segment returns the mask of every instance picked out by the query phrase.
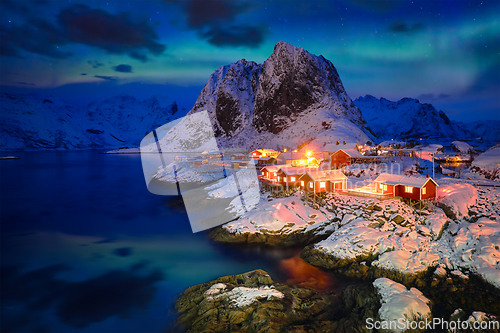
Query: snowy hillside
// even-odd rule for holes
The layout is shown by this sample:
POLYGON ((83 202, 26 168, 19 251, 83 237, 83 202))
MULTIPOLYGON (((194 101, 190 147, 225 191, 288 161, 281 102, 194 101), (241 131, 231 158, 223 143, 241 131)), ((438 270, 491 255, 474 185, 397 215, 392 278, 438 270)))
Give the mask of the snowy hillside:
POLYGON ((72 107, 57 99, 34 96, 16 96, 3 92, 0 96, 0 149, 6 150, 17 149, 69 149, 110 148, 129 146, 137 146, 145 135, 152 130, 176 118, 177 108, 175 102, 169 106, 162 108, 156 98, 140 101, 130 96, 118 96, 98 102, 93 102, 83 107, 72 107))
POLYGON ((500 142, 500 120, 488 120, 484 121, 479 121, 468 123, 466 123, 467 128, 471 130, 474 133, 475 137, 481 138, 482 140, 493 143, 497 143, 500 142))
POLYGON ((384 98, 378 99, 370 95, 358 98, 353 102, 362 112, 367 124, 379 140, 392 139, 416 139, 420 138, 443 139, 469 139, 474 136, 463 123, 450 120, 443 111, 436 110, 431 104, 421 103, 416 99, 404 98, 396 102, 390 101, 384 98))
POLYGON ((329 143, 337 140, 360 141, 365 142, 374 138, 363 127, 365 122, 359 110, 347 95, 334 65, 323 57, 311 54, 303 49, 283 42, 278 42, 269 58, 261 65, 244 60, 217 69, 210 77, 189 114, 207 110, 216 136, 221 147, 255 148, 264 146, 268 148, 293 147, 310 139, 325 140, 329 143))

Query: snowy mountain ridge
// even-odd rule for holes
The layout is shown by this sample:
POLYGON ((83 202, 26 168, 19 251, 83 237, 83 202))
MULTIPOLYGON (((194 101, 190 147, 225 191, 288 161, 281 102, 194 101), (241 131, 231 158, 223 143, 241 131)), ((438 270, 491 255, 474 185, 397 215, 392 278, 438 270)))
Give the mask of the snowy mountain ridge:
POLYGON ((436 110, 431 104, 421 103, 417 99, 407 98, 403 98, 398 101, 391 101, 384 98, 379 99, 370 95, 358 98, 353 102, 361 111, 369 127, 378 138, 379 141, 389 139, 416 139, 420 138, 433 139, 450 139, 454 140, 469 139, 473 138, 474 134, 466 127, 464 123, 450 120, 444 112, 436 110))
POLYGON ((362 130, 365 122, 361 113, 346 93, 339 76, 333 64, 322 56, 316 56, 299 47, 280 41, 276 45, 272 54, 262 65, 244 59, 230 65, 222 66, 213 73, 202 90, 194 106, 188 115, 207 110, 220 147, 256 148, 265 146, 269 148, 292 147, 319 137, 326 142, 333 142, 337 140, 346 140, 350 142, 360 141, 365 142, 373 138, 369 132, 362 130))
POLYGON ((38 96, 17 96, 4 92, 0 94, 0 149, 6 150, 27 149, 82 149, 115 148, 126 146, 138 146, 141 140, 147 133, 160 126, 171 121, 180 116, 175 102, 169 106, 162 108, 155 97, 140 102, 132 96, 122 95, 89 104, 82 107, 72 107, 57 99, 38 96))

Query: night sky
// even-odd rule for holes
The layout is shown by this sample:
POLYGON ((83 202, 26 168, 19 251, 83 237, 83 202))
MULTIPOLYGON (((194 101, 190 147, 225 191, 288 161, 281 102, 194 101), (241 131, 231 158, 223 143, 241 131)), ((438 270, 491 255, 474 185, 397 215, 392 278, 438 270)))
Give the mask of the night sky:
POLYGON ((408 1, 388 0, 284 1, 189 0, 125 1, 0 0, 1 83, 3 89, 18 92, 34 91, 54 95, 74 103, 86 103, 96 99, 122 94, 132 94, 141 99, 156 95, 162 95, 190 109, 210 74, 219 67, 243 58, 261 63, 270 55, 276 42, 283 40, 331 60, 337 68, 348 94, 354 99, 369 94, 394 100, 409 96, 431 103, 454 119, 464 121, 500 118, 500 1, 408 1))

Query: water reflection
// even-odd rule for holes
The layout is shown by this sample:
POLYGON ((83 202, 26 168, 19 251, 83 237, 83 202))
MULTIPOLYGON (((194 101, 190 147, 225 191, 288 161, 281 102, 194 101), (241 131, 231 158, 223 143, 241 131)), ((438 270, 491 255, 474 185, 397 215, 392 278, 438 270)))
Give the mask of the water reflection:
POLYGON ((305 288, 310 288, 318 290, 324 290, 331 289, 332 285, 332 280, 328 274, 320 269, 306 262, 298 255, 288 259, 284 259, 280 261, 280 266, 289 276, 286 282, 290 284, 305 288))

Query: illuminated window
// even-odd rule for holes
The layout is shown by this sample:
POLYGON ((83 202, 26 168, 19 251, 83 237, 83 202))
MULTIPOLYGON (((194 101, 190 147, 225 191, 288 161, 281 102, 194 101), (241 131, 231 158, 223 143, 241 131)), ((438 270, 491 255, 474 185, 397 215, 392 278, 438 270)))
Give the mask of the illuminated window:
POLYGON ((301 185, 303 188, 304 185, 304 181, 301 181, 301 185))
POLYGON ((277 173, 275 172, 273 174, 275 177, 277 173))
POLYGON ((297 177, 294 176, 290 177, 290 181, 292 181, 292 182, 296 180, 296 178, 297 177))
POLYGON ((255 152, 252 154, 255 156, 258 154, 255 152))
POLYGON ((413 191, 413 187, 409 186, 405 186, 405 192, 408 193, 412 193, 413 191))
POLYGON ((426 194, 426 190, 425 186, 422 190, 422 194, 425 195, 426 194))
POLYGON ((313 182, 310 182, 309 185, 310 188, 313 188, 313 182))
POLYGON ((384 185, 383 188, 386 192, 387 189, 387 185, 384 185))
POLYGON ((325 182, 320 182, 320 188, 325 188, 326 185, 325 182))
POLYGON ((382 191, 383 188, 383 184, 380 184, 379 186, 382 191))
POLYGON ((265 175, 265 172, 263 171, 262 170, 261 175, 265 175))
POLYGON ((281 177, 279 176, 277 178, 279 182, 281 179, 281 177))

